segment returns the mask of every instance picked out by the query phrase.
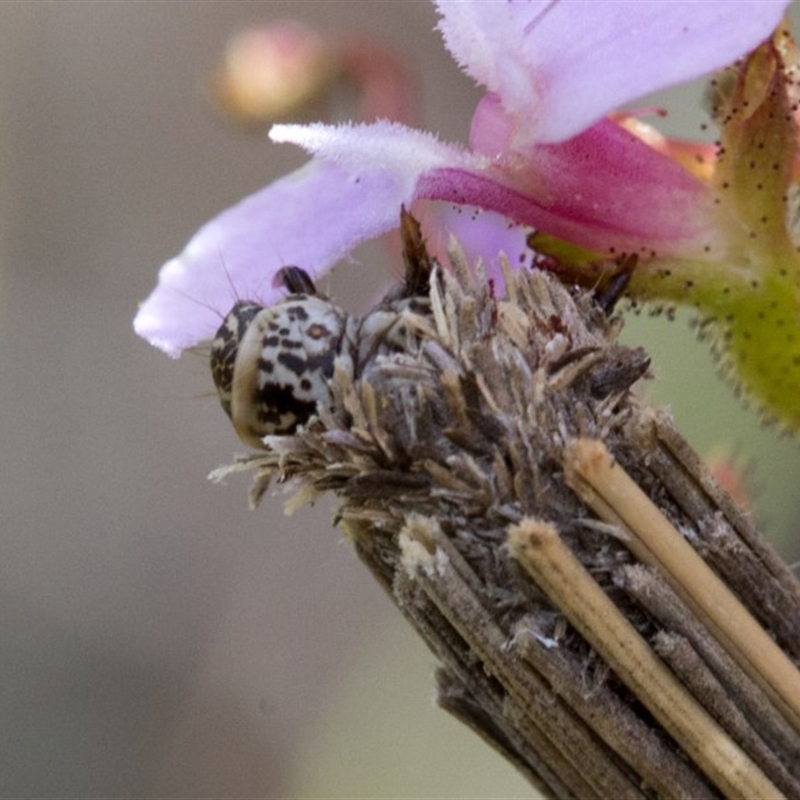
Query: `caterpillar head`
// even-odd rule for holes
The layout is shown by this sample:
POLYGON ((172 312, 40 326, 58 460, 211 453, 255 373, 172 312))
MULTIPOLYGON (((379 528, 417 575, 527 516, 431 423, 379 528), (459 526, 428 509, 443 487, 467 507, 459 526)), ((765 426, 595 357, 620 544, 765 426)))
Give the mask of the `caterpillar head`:
POLYGON ((291 434, 321 408, 331 407, 331 395, 327 380, 332 376, 334 361, 341 347, 347 324, 347 315, 336 306, 313 293, 313 283, 302 270, 292 267, 284 270, 280 277, 290 291, 300 291, 267 308, 250 301, 240 301, 235 304, 218 330, 212 343, 210 366, 221 404, 242 440, 251 446, 263 448, 263 436, 291 434))

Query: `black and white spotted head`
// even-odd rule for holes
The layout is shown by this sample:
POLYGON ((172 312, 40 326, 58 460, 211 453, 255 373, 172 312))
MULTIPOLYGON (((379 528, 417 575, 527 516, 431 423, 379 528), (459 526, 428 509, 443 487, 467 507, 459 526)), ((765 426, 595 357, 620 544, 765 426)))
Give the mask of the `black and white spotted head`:
POLYGON ((212 343, 210 363, 213 378, 223 407, 243 441, 252 446, 261 447, 264 435, 290 435, 322 407, 331 407, 331 395, 328 383, 347 328, 347 315, 332 303, 309 292, 314 287, 307 275, 295 267, 281 276, 289 290, 306 290, 289 296, 269 308, 249 301, 237 302, 220 326, 212 343))

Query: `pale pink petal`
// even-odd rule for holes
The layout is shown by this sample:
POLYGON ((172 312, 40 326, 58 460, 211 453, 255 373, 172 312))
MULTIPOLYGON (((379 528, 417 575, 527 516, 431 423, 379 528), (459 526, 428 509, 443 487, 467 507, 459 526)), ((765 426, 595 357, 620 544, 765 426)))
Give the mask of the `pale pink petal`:
POLYGON ((768 37, 781 20, 790 0, 624 0, 551 0, 472 2, 461 0, 437 0, 442 19, 440 25, 448 49, 471 76, 501 97, 506 111, 517 118, 520 134, 530 142, 556 142, 572 137, 614 109, 649 92, 692 79, 729 64, 768 37))
MULTIPOLYGON (((422 176, 417 192, 419 196, 475 205, 504 214, 513 220, 602 253, 639 252, 696 256, 721 247, 720 211, 710 186, 611 120, 603 120, 567 142, 535 146, 497 159, 492 167, 481 170, 438 169, 422 176)), ((489 94, 481 103, 473 121, 472 144, 488 153, 509 153, 509 137, 515 136, 515 128, 496 98, 489 94)))
POLYGON ((236 299, 254 299, 268 305, 277 299, 279 292, 272 284, 276 271, 285 264, 296 264, 316 277, 364 240, 397 226, 400 204, 409 201, 408 193, 391 172, 348 172, 331 162, 315 161, 240 202, 200 228, 182 253, 161 267, 157 287, 140 308, 133 325, 138 335, 173 357, 201 341, 211 338, 236 299))
POLYGON ((412 191, 418 175, 444 165, 458 167, 475 168, 489 161, 458 145, 440 141, 434 134, 386 120, 368 124, 347 124, 335 126, 318 123, 306 125, 290 124, 273 125, 268 136, 275 142, 296 144, 318 158, 333 162, 349 171, 356 172, 365 168, 393 172, 396 180, 404 183, 407 192, 412 191))
POLYGON ((513 269, 531 261, 532 253, 526 242, 532 228, 511 221, 504 215, 472 206, 434 203, 433 206, 443 206, 438 210, 439 224, 435 231, 427 232, 429 245, 435 235, 437 252, 445 252, 450 236, 454 236, 470 264, 480 261, 483 265, 488 278, 494 282, 497 291, 500 295, 503 289, 501 259, 505 255, 513 269))
POLYGON ((486 96, 475 114, 471 136, 474 151, 470 152, 422 132, 387 123, 341 127, 283 125, 272 128, 271 137, 300 144, 318 158, 331 159, 348 170, 382 175, 384 180, 397 187, 397 194, 406 204, 415 199, 445 200, 460 205, 471 205, 502 214, 514 223, 537 228, 598 252, 652 252, 698 255, 718 245, 719 213, 709 186, 614 122, 604 119, 581 135, 560 144, 532 146, 516 153, 509 139, 515 136, 516 128, 495 96, 486 96))

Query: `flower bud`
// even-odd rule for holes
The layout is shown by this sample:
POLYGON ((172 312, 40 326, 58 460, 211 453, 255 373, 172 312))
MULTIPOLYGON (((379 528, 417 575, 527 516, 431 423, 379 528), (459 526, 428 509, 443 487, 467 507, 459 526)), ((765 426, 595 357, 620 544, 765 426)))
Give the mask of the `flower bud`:
POLYGON ((229 42, 222 65, 215 80, 215 97, 224 110, 236 119, 247 124, 263 125, 294 117, 322 94, 336 77, 337 71, 335 55, 323 36, 296 21, 286 20, 246 30, 234 36, 229 42))

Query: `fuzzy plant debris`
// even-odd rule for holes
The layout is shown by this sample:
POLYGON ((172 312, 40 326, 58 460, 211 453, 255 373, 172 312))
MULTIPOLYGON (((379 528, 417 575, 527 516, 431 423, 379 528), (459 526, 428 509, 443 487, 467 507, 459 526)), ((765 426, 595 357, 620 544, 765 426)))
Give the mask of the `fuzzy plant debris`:
POLYGON ((413 218, 403 215, 407 277, 367 316, 349 319, 332 363, 328 400, 292 432, 262 437, 261 451, 213 474, 218 479, 238 470, 255 470, 254 505, 275 481, 293 487, 288 512, 328 492, 341 499, 335 522, 345 531, 359 556, 442 663, 438 675, 439 702, 508 757, 546 797, 800 797, 800 584, 676 431, 669 415, 638 400, 633 386, 649 372, 645 351, 618 343, 621 322, 608 299, 567 287, 544 271, 505 271, 503 295, 453 246, 447 271, 428 256, 413 218))

